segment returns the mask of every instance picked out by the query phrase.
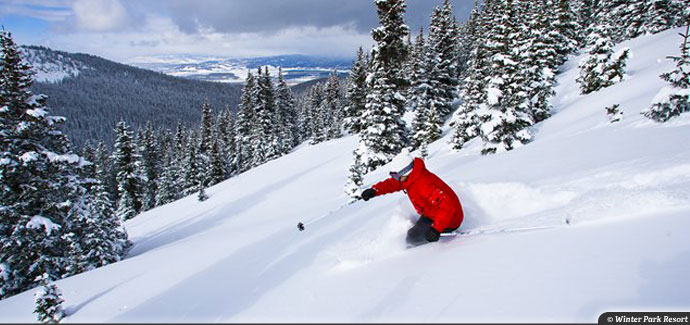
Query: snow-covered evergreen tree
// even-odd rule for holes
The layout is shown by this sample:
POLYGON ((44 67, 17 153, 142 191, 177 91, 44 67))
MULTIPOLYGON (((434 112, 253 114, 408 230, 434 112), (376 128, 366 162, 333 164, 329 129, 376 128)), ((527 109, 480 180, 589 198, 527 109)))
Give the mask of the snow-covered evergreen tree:
MULTIPOLYGON (((207 183, 213 179, 209 176, 211 171, 211 149, 214 141, 213 136, 215 127, 213 123, 213 111, 207 100, 202 107, 201 123, 199 129, 199 136, 196 153, 195 151, 197 162, 197 171, 199 174, 196 178, 199 180, 204 179, 207 183)), ((205 182, 204 186, 209 185, 205 182)))
POLYGON ((457 60, 458 80, 461 86, 463 86, 466 78, 469 76, 472 52, 475 48, 478 34, 480 17, 479 8, 479 1, 475 0, 469 19, 459 27, 457 50, 457 60))
POLYGON ((44 274, 41 278, 41 286, 34 294, 35 307, 34 312, 36 315, 38 322, 42 323, 51 324, 58 323, 66 316, 62 306, 64 300, 60 291, 54 282, 50 282, 48 274, 44 274))
POLYGON ((416 148, 425 143, 430 143, 440 138, 441 134, 442 116, 440 112, 444 106, 448 104, 446 94, 440 85, 442 82, 438 77, 441 73, 437 65, 439 56, 436 54, 434 49, 426 46, 422 35, 421 34, 416 38, 415 45, 415 53, 419 53, 419 57, 413 66, 417 69, 413 74, 413 78, 414 82, 409 92, 410 96, 409 104, 411 109, 416 113, 412 125, 412 132, 411 147, 416 148))
POLYGON ((674 117, 686 112, 690 112, 690 45, 688 41, 690 37, 690 19, 684 33, 679 35, 683 38, 680 47, 681 56, 669 56, 668 58, 676 62, 676 69, 667 73, 663 73, 660 77, 664 80, 670 83, 670 85, 662 89, 655 97, 652 101, 652 106, 643 112, 644 116, 659 122, 665 122, 674 117))
POLYGON ((7 297, 38 285, 42 275, 46 274, 52 280, 69 274, 69 257, 70 238, 66 235, 70 230, 83 226, 70 217, 78 202, 85 201, 84 196, 87 192, 86 182, 77 170, 86 162, 71 151, 68 139, 58 128, 65 118, 52 116, 45 104, 46 96, 34 94, 29 90, 33 81, 29 65, 24 62, 16 45, 8 32, 2 31, 0 35, 2 50, 0 54, 0 155, 0 272, 0 297, 7 297))
POLYGON ((187 144, 184 157, 185 161, 183 173, 184 177, 183 195, 189 195, 199 190, 199 184, 201 181, 200 177, 205 176, 205 174, 200 172, 199 160, 197 155, 198 145, 197 133, 192 131, 189 135, 187 140, 187 144))
POLYGON ((650 33, 656 33, 675 27, 682 26, 685 22, 686 17, 683 15, 689 15, 683 11, 687 11, 690 5, 687 1, 681 0, 650 0, 645 14, 645 23, 640 28, 639 35, 645 32, 650 33))
POLYGON ((235 139, 236 151, 235 158, 233 163, 235 171, 239 173, 243 172, 251 168, 251 162, 253 154, 252 141, 254 115, 254 111, 256 103, 256 80, 252 73, 248 71, 248 75, 243 89, 236 120, 235 127, 235 139))
POLYGON ((94 176, 103 188, 109 200, 113 202, 117 195, 117 186, 115 174, 111 163, 110 154, 103 141, 99 141, 95 148, 93 161, 92 161, 94 168, 94 176))
POLYGON ((355 150, 353 153, 353 162, 349 169, 349 173, 347 182, 344 189, 346 194, 352 198, 355 198, 359 196, 363 182, 364 175, 366 172, 366 166, 364 166, 361 155, 355 150))
POLYGON ((407 59, 409 52, 405 40, 409 32, 409 28, 404 22, 404 14, 406 6, 404 0, 377 0, 376 3, 380 26, 372 30, 372 36, 377 45, 372 49, 371 58, 371 67, 367 78, 369 82, 369 91, 366 98, 366 109, 363 115, 363 130, 360 134, 360 145, 359 152, 368 170, 372 170, 390 161, 408 142, 407 128, 402 118, 405 111, 406 98, 403 96, 410 82, 404 75, 404 63, 407 59))
POLYGON ((84 166, 82 166, 79 170, 81 176, 88 179, 91 179, 95 178, 95 163, 94 163, 96 159, 95 154, 95 149, 89 141, 83 145, 81 153, 81 157, 85 160, 84 166))
POLYGON ((574 11, 576 21, 579 27, 579 36, 577 37, 578 43, 578 49, 586 46, 588 41, 586 36, 592 31, 592 27, 596 21, 596 16, 598 8, 597 4, 598 0, 575 0, 570 2, 572 10, 574 11))
POLYGON ((233 174, 235 171, 233 163, 235 159, 237 148, 235 141, 235 119, 228 106, 217 118, 216 127, 216 131, 218 134, 219 147, 221 154, 224 158, 226 166, 226 178, 233 174))
POLYGON ((136 174, 140 176, 140 182, 142 196, 141 201, 142 205, 141 210, 146 211, 156 206, 157 182, 159 174, 160 155, 158 151, 159 146, 154 135, 151 123, 147 122, 145 127, 138 142, 137 148, 139 160, 137 166, 139 169, 136 174))
POLYGON ((551 32, 555 41, 557 55, 556 60, 556 66, 549 67, 553 69, 565 62, 567 55, 575 52, 578 48, 581 42, 580 32, 581 28, 578 23, 576 15, 571 6, 571 0, 549 0, 540 6, 538 1, 530 3, 534 6, 542 8, 542 14, 551 13, 549 30, 542 30, 542 34, 551 32))
POLYGON ((141 188, 138 177, 135 172, 135 161, 137 158, 135 152, 135 148, 129 127, 125 121, 120 121, 116 126, 116 139, 112 156, 114 166, 117 176, 118 192, 117 217, 124 221, 133 218, 140 210, 142 205, 140 200, 141 194, 141 188))
POLYGON ((522 60, 519 69, 524 78, 524 82, 528 112, 535 123, 550 117, 550 97, 554 95, 553 86, 555 82, 555 70, 565 56, 571 51, 570 47, 576 44, 575 40, 560 34, 558 27, 554 27, 553 21, 559 21, 552 18, 560 16, 547 2, 520 2, 520 15, 523 19, 519 26, 519 33, 526 36, 522 40, 519 50, 522 54, 522 60))
POLYGON ((169 150, 164 157, 163 164, 164 166, 161 174, 158 180, 158 190, 156 198, 156 205, 162 205, 172 202, 179 198, 179 183, 177 164, 178 158, 173 150, 169 150))
MULTIPOLYGON (((461 98, 462 102, 460 106, 453 115, 451 123, 454 129, 453 135, 450 142, 454 150, 458 150, 462 149, 465 143, 471 139, 479 135, 479 118, 477 113, 481 105, 485 103, 487 98, 486 89, 487 82, 489 75, 489 62, 490 54, 487 42, 474 42, 470 55, 467 76, 464 82, 464 86, 461 98)), ((496 11, 493 7, 496 6, 496 0, 486 0, 475 31, 475 40, 484 39, 490 31, 492 25, 492 21, 496 11)))
POLYGON ((458 96, 457 90, 458 84, 458 69, 457 65, 458 57, 457 48, 458 30, 458 26, 454 16, 452 6, 449 0, 445 0, 443 5, 435 8, 432 15, 426 49, 426 59, 429 65, 427 69, 428 77, 435 93, 434 100, 437 112, 440 116, 442 122, 452 111, 452 103, 458 96))
POLYGON ((309 135, 311 139, 311 144, 316 144, 326 140, 326 126, 327 117, 323 110, 324 94, 323 83, 318 83, 313 86, 310 89, 307 101, 306 112, 307 117, 306 119, 309 135))
POLYGON ((206 186, 205 184, 207 181, 205 177, 202 177, 199 181, 197 187, 198 185, 197 192, 197 197, 198 201, 202 202, 208 199, 209 197, 206 193, 205 188, 206 190, 206 186))
POLYGON ((495 153, 516 148, 530 141, 531 136, 527 128, 534 123, 526 106, 525 80, 519 68, 522 60, 518 52, 524 36, 519 33, 515 6, 512 0, 506 0, 490 9, 496 10, 493 21, 489 22, 492 26, 487 36, 488 50, 491 54, 489 81, 487 87, 487 105, 482 105, 477 112, 481 124, 480 135, 484 142, 483 154, 495 153))
POLYGON ((280 145, 277 139, 275 132, 276 127, 274 119, 276 115, 275 91, 267 66, 263 74, 260 67, 258 70, 257 77, 257 86, 255 90, 256 105, 254 111, 251 136, 252 159, 251 164, 252 167, 258 166, 269 160, 276 158, 280 152, 280 145))
MULTIPOLYGON (((71 218, 78 221, 78 227, 72 226, 68 235, 71 239, 70 266, 72 273, 79 273, 119 261, 123 258, 130 244, 120 219, 116 216, 114 207, 105 188, 102 183, 96 182, 92 188, 92 195, 83 196, 81 202, 77 202, 76 207, 71 210, 71 218)), ((97 164, 96 174, 99 179, 104 177, 105 171, 97 164)))
POLYGON ((214 132, 214 136, 212 139, 212 144, 211 149, 209 153, 210 159, 209 163, 210 165, 207 172, 208 181, 208 185, 211 186, 221 182, 226 179, 226 173, 227 169, 226 162, 221 151, 220 146, 221 140, 218 134, 214 132))
POLYGON ((279 154, 288 154, 292 148, 298 144, 297 115, 294 96, 283 75, 282 69, 279 69, 278 80, 276 87, 276 98, 277 120, 278 128, 277 137, 280 147, 279 154))
POLYGON ((587 94, 615 84, 623 79, 624 70, 629 54, 629 49, 623 51, 618 55, 614 55, 614 44, 610 37, 610 26, 606 20, 596 25, 592 33, 588 37, 588 43, 593 44, 589 51, 589 56, 580 63, 580 76, 577 78, 582 94, 587 94))
POLYGON ((322 103, 322 110, 323 117, 326 123, 326 139, 329 140, 338 138, 342 136, 342 128, 344 113, 342 105, 342 92, 341 92, 339 79, 336 71, 332 71, 324 87, 324 99, 322 103))
MULTIPOLYGON (((410 88, 407 93, 407 101, 406 105, 408 110, 415 112, 421 107, 425 107, 429 104, 421 101, 427 99, 428 87, 423 86, 429 86, 428 73, 428 66, 429 60, 426 59, 427 51, 426 41, 424 37, 424 31, 422 27, 420 30, 415 39, 410 55, 411 66, 410 69, 410 88)), ((414 147, 414 134, 416 130, 413 125, 412 133, 413 135, 411 141, 414 147)))
POLYGON ((360 47, 357 53, 357 57, 351 69, 349 74, 345 98, 346 104, 344 108, 344 126, 347 131, 353 134, 357 134, 361 132, 362 128, 362 114, 365 109, 367 89, 366 86, 366 76, 367 74, 365 58, 363 53, 363 49, 360 47))

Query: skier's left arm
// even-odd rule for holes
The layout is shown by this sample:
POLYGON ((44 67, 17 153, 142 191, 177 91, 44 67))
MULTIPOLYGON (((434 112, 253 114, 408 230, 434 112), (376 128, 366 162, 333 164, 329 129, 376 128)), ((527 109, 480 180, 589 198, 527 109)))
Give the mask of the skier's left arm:
POLYGON ((389 178, 376 184, 371 187, 376 191, 376 196, 387 194, 403 190, 401 182, 393 178, 389 178))

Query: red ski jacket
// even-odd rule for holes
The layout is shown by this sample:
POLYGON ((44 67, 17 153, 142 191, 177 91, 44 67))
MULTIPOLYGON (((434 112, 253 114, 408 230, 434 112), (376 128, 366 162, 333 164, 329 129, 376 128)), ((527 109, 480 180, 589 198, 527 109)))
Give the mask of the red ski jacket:
POLYGON ((413 162, 413 168, 404 183, 393 178, 389 178, 376 184, 372 187, 376 192, 377 196, 404 190, 418 213, 433 220, 433 228, 442 233, 445 229, 457 229, 461 224, 464 217, 461 204, 456 194, 450 187, 434 174, 427 170, 422 159, 416 157, 413 162))

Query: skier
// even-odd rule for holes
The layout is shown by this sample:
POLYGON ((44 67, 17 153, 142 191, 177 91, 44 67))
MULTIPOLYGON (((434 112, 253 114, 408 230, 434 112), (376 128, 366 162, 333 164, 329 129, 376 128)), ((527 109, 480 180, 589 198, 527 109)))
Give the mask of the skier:
POLYGON ((408 230, 406 240, 409 247, 437 241, 443 232, 451 232, 459 228, 463 220, 463 211, 459 199, 453 190, 436 175, 427 170, 422 159, 412 157, 406 148, 392 160, 389 178, 376 184, 362 192, 361 198, 366 201, 374 197, 404 190, 420 216, 415 225, 408 230))

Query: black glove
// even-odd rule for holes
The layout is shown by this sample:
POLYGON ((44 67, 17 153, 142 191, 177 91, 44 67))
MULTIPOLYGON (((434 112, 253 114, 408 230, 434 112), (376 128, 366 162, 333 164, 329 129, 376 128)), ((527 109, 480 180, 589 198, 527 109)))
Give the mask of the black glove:
POLYGON ((376 192, 374 189, 370 188, 362 192, 361 197, 363 200, 367 201, 371 198, 372 198, 376 196, 376 192))
POLYGON ((440 233, 435 229, 432 227, 428 229, 429 230, 425 233, 425 237, 427 241, 432 242, 438 241, 440 237, 440 233))

